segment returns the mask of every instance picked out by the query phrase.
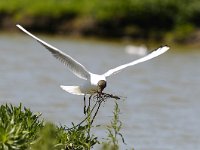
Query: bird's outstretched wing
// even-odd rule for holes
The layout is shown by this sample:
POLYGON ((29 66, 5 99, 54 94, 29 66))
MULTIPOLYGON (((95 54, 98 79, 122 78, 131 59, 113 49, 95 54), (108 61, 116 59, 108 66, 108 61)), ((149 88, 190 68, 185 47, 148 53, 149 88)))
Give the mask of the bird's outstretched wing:
POLYGON ((152 52, 146 56, 137 60, 131 62, 117 67, 112 69, 111 69, 102 75, 105 75, 103 76, 107 77, 109 76, 117 73, 130 66, 132 66, 145 61, 149 60, 162 54, 168 50, 170 48, 166 46, 163 47, 161 47, 156 50, 152 52))
POLYGON ((70 71, 71 71, 77 76, 80 78, 84 79, 86 80, 90 78, 90 73, 85 67, 70 56, 66 54, 60 50, 55 47, 54 47, 51 45, 40 39, 29 32, 21 26, 20 25, 16 25, 18 28, 36 40, 46 48, 52 53, 54 57, 58 59, 68 67, 70 71))

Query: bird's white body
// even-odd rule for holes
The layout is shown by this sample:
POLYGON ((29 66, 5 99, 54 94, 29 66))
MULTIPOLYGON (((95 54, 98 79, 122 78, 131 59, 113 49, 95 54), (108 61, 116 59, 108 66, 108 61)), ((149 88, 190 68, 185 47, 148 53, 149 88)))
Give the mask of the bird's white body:
POLYGON ((106 81, 106 79, 104 75, 100 75, 91 73, 90 79, 85 81, 83 85, 79 86, 67 86, 61 85, 61 88, 66 91, 72 94, 78 95, 93 94, 97 92, 97 85, 100 80, 102 80, 106 81))
POLYGON ((137 64, 148 60, 158 56, 162 54, 168 50, 170 48, 166 46, 162 47, 161 47, 149 54, 144 57, 126 64, 119 66, 115 68, 111 69, 102 75, 94 74, 90 72, 81 64, 70 56, 66 54, 60 50, 56 48, 35 36, 23 28, 22 26, 18 25, 17 26, 17 27, 30 36, 36 40, 50 51, 53 55, 55 57, 65 64, 68 68, 73 73, 80 78, 86 80, 84 84, 80 86, 67 86, 61 85, 61 88, 66 91, 72 94, 79 95, 93 94, 98 92, 99 82, 104 80, 105 84, 102 90, 105 88, 106 84, 106 78, 123 70, 126 68, 137 64))
POLYGON ((100 75, 91 73, 90 80, 87 80, 83 86, 82 87, 81 86, 83 93, 92 94, 97 92, 97 86, 99 81, 102 80, 106 81, 106 79, 104 75, 100 75))

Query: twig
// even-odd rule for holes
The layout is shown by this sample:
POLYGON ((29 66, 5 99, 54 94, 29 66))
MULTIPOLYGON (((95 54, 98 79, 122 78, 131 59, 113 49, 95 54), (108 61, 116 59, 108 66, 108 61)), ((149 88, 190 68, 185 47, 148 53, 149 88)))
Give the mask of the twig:
POLYGON ((91 126, 92 124, 94 121, 94 120, 96 117, 102 103, 103 101, 104 103, 107 99, 111 98, 117 100, 121 99, 120 98, 120 97, 110 94, 104 93, 96 93, 92 95, 91 96, 90 94, 89 101, 87 109, 86 108, 86 98, 84 95, 84 114, 88 113, 87 114, 87 116, 79 123, 77 125, 67 129, 72 129, 77 127, 84 123, 91 115, 96 107, 97 107, 97 108, 94 114, 90 123, 91 126), (91 102, 91 97, 93 100, 97 100, 96 101, 91 110, 90 112, 91 102), (97 105, 98 103, 98 107, 97 105))
POLYGON ((99 104, 95 113, 92 119, 91 124, 91 126, 98 112, 102 102, 104 101, 97 101, 98 105, 99 104))
POLYGON ((77 125, 70 128, 67 129, 72 129, 78 127, 79 126, 87 120, 92 113, 98 103, 98 101, 96 101, 96 102, 89 113, 89 115, 88 115, 79 123, 77 125))

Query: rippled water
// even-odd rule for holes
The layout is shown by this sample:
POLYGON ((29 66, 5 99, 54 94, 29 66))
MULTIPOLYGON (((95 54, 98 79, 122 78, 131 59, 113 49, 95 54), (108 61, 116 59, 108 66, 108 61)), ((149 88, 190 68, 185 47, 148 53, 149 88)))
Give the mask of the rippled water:
MULTIPOLYGON (((186 52, 179 52, 171 46, 171 50, 165 54, 157 58, 130 68, 123 72, 108 79, 108 86, 106 92, 115 94, 121 96, 127 97, 125 101, 119 102, 121 112, 120 117, 123 124, 123 132, 127 145, 122 145, 123 149, 127 148, 129 149, 133 147, 139 150, 181 150, 185 149, 194 150, 200 149, 200 99, 199 101, 200 93, 200 51, 196 50, 189 50, 186 52)), ((42 112, 45 119, 59 123, 69 125, 73 122, 77 123, 84 117, 83 112, 83 97, 71 95, 61 90, 58 85, 78 85, 84 82, 72 74, 67 68, 54 58, 51 55, 47 50, 30 38, 25 35, 8 35, 4 34, 0 36, 0 103, 10 102, 17 105, 21 102, 27 107, 36 112, 42 112)), ((127 54, 124 49, 125 45, 87 41, 77 41, 68 39, 41 37, 47 41, 61 49, 76 59, 94 73, 103 73, 109 69, 138 58, 137 56, 127 54)), ((112 116, 113 100, 106 102, 100 110, 95 123, 98 124, 108 124, 112 116)), ((101 137, 105 137, 105 130, 100 128, 95 131, 101 137)))

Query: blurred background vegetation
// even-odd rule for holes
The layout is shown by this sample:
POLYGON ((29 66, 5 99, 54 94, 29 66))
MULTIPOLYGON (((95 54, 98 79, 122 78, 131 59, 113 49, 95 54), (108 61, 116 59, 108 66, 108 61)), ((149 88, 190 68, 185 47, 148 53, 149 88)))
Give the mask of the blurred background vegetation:
POLYGON ((107 38, 122 38, 138 40, 144 40, 165 41, 183 43, 192 43, 200 41, 200 0, 48 0, 44 1, 38 0, 31 1, 23 0, 0 0, 0 29, 3 30, 7 29, 8 30, 15 29, 15 24, 18 23, 31 30, 37 32, 56 34, 86 36, 93 36, 107 38))

